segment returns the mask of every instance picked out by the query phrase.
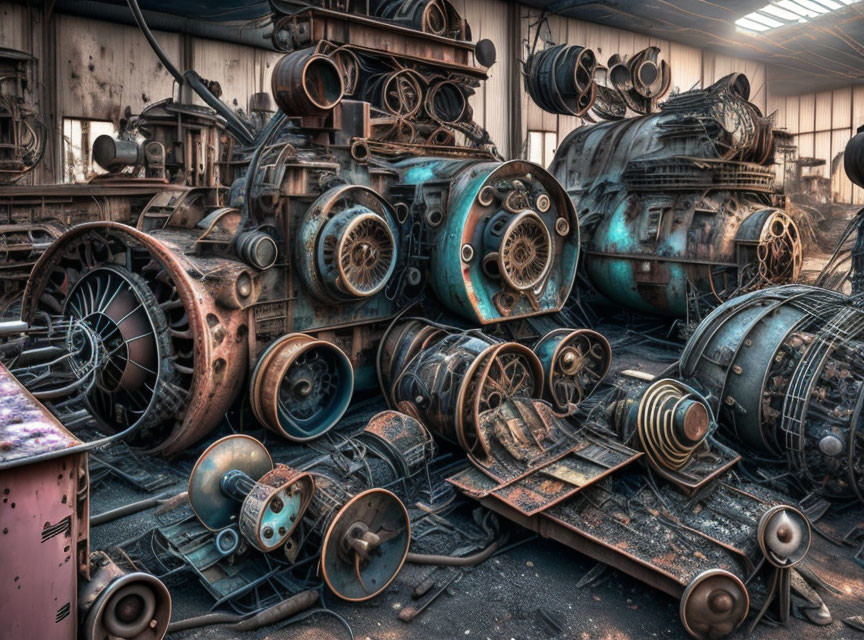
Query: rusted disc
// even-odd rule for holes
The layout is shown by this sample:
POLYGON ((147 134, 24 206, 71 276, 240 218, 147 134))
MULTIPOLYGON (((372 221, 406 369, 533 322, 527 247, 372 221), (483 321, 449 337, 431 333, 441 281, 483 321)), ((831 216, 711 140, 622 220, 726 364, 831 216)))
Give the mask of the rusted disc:
POLYGON ((245 498, 240 509, 239 528, 244 537, 259 550, 269 552, 278 548, 286 542, 300 522, 312 498, 315 487, 313 478, 311 474, 295 470, 285 465, 279 464, 275 468, 261 476, 252 490, 245 498))
POLYGON ((170 592, 157 577, 145 573, 137 572, 123 575, 112 582, 104 589, 87 613, 82 635, 85 640, 104 640, 108 638, 125 638, 137 640, 160 640, 165 637, 170 620, 172 605, 170 592))
POLYGON ((551 234, 542 219, 533 211, 525 211, 516 215, 509 223, 501 239, 498 254, 498 266, 501 277, 511 288, 521 291, 530 289, 539 285, 547 275, 554 261, 552 253, 553 246, 551 234))
POLYGON ((324 537, 321 555, 321 568, 324 580, 335 595, 347 601, 360 602, 373 598, 385 590, 395 578, 403 566, 408 553, 410 541, 410 522, 407 510, 399 498, 387 490, 375 488, 363 492, 353 497, 340 508, 328 527, 324 537), (357 551, 368 544, 368 551, 357 551), (368 542, 377 537, 377 542, 368 542))
POLYGON ((250 402, 255 417, 265 426, 287 439, 299 442, 307 441, 321 436, 336 424, 348 408, 353 393, 354 373, 349 357, 334 344, 300 333, 285 335, 269 346, 259 359, 253 372, 250 385, 250 402))
POLYGON ((478 448, 487 456, 489 452, 486 440, 477 430, 478 418, 481 413, 498 407, 504 400, 514 397, 536 397, 543 388, 543 367, 536 355, 526 346, 513 342, 492 345, 478 356, 464 376, 457 396, 456 431, 458 443, 466 452, 479 455, 478 448))
POLYGON ((686 630, 691 636, 700 640, 712 640, 730 635, 746 618, 749 608, 749 595, 744 584, 737 576, 723 569, 711 569, 700 574, 689 583, 682 596, 679 611, 682 622, 686 630))
POLYGON ((189 477, 188 492, 189 503, 194 513, 204 526, 213 531, 221 529, 234 522, 240 509, 240 504, 221 490, 221 480, 226 473, 234 469, 241 471, 254 480, 257 480, 273 469, 273 461, 266 447, 256 439, 242 434, 234 434, 216 441, 207 448, 197 460, 189 477))
POLYGON ((776 567, 783 568, 789 568, 799 563, 808 553, 811 542, 811 526, 806 516, 796 508, 788 505, 778 505, 765 512, 760 519, 757 530, 757 537, 759 545, 767 561, 776 567))

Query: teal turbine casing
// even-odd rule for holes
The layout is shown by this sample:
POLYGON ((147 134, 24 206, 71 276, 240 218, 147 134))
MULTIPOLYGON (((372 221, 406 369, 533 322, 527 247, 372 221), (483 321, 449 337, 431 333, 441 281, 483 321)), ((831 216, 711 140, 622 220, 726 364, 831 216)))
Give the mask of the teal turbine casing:
POLYGON ((580 238, 575 208, 558 181, 542 167, 525 161, 495 162, 459 159, 419 158, 398 163, 402 186, 414 186, 414 215, 421 218, 429 234, 429 282, 439 301, 451 312, 481 324, 553 312, 561 308, 569 295, 576 276, 580 238))

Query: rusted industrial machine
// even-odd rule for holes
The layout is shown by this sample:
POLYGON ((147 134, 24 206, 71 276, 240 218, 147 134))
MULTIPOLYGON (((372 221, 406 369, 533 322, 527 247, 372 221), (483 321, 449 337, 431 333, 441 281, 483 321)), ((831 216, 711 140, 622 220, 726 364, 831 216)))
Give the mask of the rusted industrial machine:
POLYGON ((326 585, 339 597, 351 601, 367 601, 382 592, 395 578, 405 561, 411 536, 409 516, 401 497, 407 500, 411 487, 426 470, 436 449, 430 435, 419 422, 403 414, 387 410, 372 417, 363 431, 342 443, 332 454, 321 456, 300 472, 279 463, 274 467, 269 451, 258 441, 246 435, 229 435, 210 446, 198 460, 189 480, 189 500, 197 516, 206 527, 217 534, 214 541, 223 557, 251 553, 239 549, 237 533, 250 543, 253 551, 271 553, 297 563, 320 557, 320 572, 326 585))
POLYGON ((606 297, 631 309, 675 316, 693 311, 696 316, 738 292, 795 281, 801 269, 801 244, 796 224, 783 212, 770 207, 773 179, 772 161, 773 147, 772 125, 749 100, 749 83, 742 74, 732 74, 704 90, 691 91, 670 98, 657 114, 578 128, 561 144, 549 170, 564 184, 575 204, 585 236, 584 268, 594 287, 606 297))
POLYGON ((788 462, 791 479, 806 493, 814 492, 829 498, 864 500, 864 433, 860 411, 864 400, 864 373, 860 369, 864 315, 843 294, 804 285, 790 285, 747 294, 722 304, 697 327, 681 358, 681 375, 706 392, 729 439, 764 457, 769 456, 788 462))
POLYGON ((17 316, 26 282, 34 264, 51 243, 74 225, 99 221, 120 223, 135 226, 143 213, 152 221, 164 221, 171 212, 189 221, 203 210, 224 206, 228 189, 222 186, 231 174, 232 139, 225 131, 225 122, 209 109, 177 103, 169 99, 149 106, 137 116, 124 121, 120 137, 99 136, 94 143, 93 158, 109 172, 86 183, 45 185, 0 185, 0 238, 3 242, 4 260, 0 285, 0 316, 17 316), (144 137, 144 142, 135 142, 137 137, 144 137))
POLYGON ((31 55, 21 51, 0 47, 0 183, 16 182, 33 169, 41 160, 45 150, 47 128, 34 106, 32 98, 36 84, 34 60, 31 55))
POLYGON ((0 558, 2 581, 0 607, 5 633, 13 637, 101 640, 108 637, 141 640, 160 640, 165 636, 171 612, 171 597, 163 583, 149 574, 123 570, 102 552, 90 553, 88 452, 98 443, 81 443, 18 382, 4 366, 0 365, 0 524, 2 531, 0 558))
MULTIPOLYGON (((98 338, 100 376, 86 394, 87 405, 107 430, 133 429, 134 445, 172 456, 210 431, 242 388, 238 382, 248 375, 252 410, 261 423, 286 438, 302 442, 322 435, 341 418, 355 388, 369 388, 376 326, 424 295, 427 278, 439 302, 453 313, 483 324, 561 309, 573 285, 579 251, 579 229, 574 207, 557 181, 542 168, 522 161, 502 163, 472 120, 465 92, 486 74, 474 45, 461 39, 468 29, 448 5, 446 32, 427 32, 403 25, 408 14, 382 7, 386 21, 315 6, 279 7, 274 38, 288 52, 273 71, 273 95, 281 111, 257 132, 222 107, 194 71, 174 76, 196 88, 220 114, 167 102, 155 104, 131 122, 119 140, 99 138, 93 155, 110 173, 82 189, 82 197, 97 185, 145 185, 157 191, 136 217, 127 194, 120 214, 70 229, 43 254, 23 296, 22 317, 34 327, 49 317, 82 323, 98 338), (438 133, 422 139, 387 133, 379 120, 395 118, 422 133, 434 124, 438 133), (421 108, 388 103, 394 95, 407 100, 404 83, 422 88, 421 108), (334 39, 338 26, 352 25, 350 42, 334 39), (437 54, 416 56, 417 42, 425 42, 437 54), (382 28, 393 39, 381 49, 382 28)), ((421 24, 438 24, 431 6, 421 24)))
MULTIPOLYGON (((583 411, 579 421, 555 414, 550 405, 530 397, 541 392, 543 369, 533 352, 516 343, 499 342, 477 331, 457 332, 415 318, 396 321, 385 336, 378 359, 382 389, 390 404, 422 420, 434 435, 464 450, 472 465, 447 479, 460 491, 510 520, 618 568, 679 599, 682 624, 695 639, 729 636, 745 619, 749 610, 748 582, 765 580, 762 558, 786 572, 808 552, 809 524, 803 514, 756 486, 742 486, 726 473, 739 456, 710 437, 716 426, 711 407, 698 391, 679 381, 630 374, 627 381, 617 380, 606 393, 598 391, 584 402, 602 410, 583 411), (642 455, 643 450, 651 472, 647 475, 635 463, 642 455), (657 472, 660 481, 649 479, 657 472)), ((783 573, 785 582, 771 582, 781 603, 788 603, 789 573, 783 573)))

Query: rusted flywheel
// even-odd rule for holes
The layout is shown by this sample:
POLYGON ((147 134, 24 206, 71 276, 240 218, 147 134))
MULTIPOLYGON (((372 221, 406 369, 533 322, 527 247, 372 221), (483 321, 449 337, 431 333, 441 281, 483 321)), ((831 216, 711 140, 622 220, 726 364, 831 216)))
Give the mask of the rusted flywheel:
POLYGON ((285 438, 300 442, 311 440, 324 434, 335 425, 347 409, 352 396, 354 377, 352 365, 345 353, 334 344, 303 334, 287 334, 271 344, 260 357, 251 377, 250 402, 255 417, 266 427, 285 438))

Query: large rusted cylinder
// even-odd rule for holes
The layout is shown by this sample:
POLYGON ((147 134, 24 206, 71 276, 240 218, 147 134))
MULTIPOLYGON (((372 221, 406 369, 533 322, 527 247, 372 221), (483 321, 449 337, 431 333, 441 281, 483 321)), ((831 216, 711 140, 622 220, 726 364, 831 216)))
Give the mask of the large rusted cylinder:
POLYGON ((592 50, 578 46, 562 44, 532 54, 527 61, 525 82, 526 88, 533 101, 545 111, 564 115, 581 116, 591 108, 596 97, 597 87, 594 81, 594 74, 597 66, 596 57, 592 50))
POLYGON ((488 410, 496 408, 509 398, 519 396, 531 398, 540 394, 543 386, 543 368, 537 356, 525 346, 512 342, 497 342, 479 332, 449 333, 437 330, 430 336, 417 321, 408 321, 408 327, 397 321, 384 336, 378 362, 379 374, 385 394, 392 406, 418 418, 434 434, 462 447, 466 452, 474 452, 480 444, 476 430, 479 415, 488 410))
POLYGON ((840 293, 802 285, 791 285, 756 292, 735 298, 718 307, 699 326, 687 344, 681 360, 681 374, 703 390, 714 401, 720 424, 729 436, 750 449, 788 461, 792 478, 806 491, 816 491, 828 497, 864 499, 864 445, 861 409, 864 404, 864 368, 860 365, 864 351, 864 313, 840 293))
POLYGON ((274 67, 271 82, 272 93, 277 104, 282 111, 289 116, 311 116, 324 114, 333 109, 341 100, 344 94, 343 77, 335 63, 328 57, 318 54, 314 48, 291 52, 279 60, 274 67))
POLYGON ((176 454, 208 433, 220 420, 240 389, 236 382, 245 375, 248 356, 248 317, 236 310, 236 305, 252 304, 260 291, 255 274, 242 263, 221 258, 198 258, 187 250, 198 234, 154 232, 147 234, 117 223, 85 223, 66 233, 43 254, 25 291, 21 317, 32 323, 42 311, 88 322, 102 338, 100 342, 106 353, 97 382, 85 396, 89 409, 105 429, 112 432, 137 427, 129 440, 137 447, 167 455, 176 454))
POLYGON ((793 282, 801 272, 802 244, 796 224, 785 212, 765 206, 773 189, 773 127, 744 96, 740 78, 729 76, 708 89, 684 93, 665 102, 660 113, 576 129, 562 142, 549 170, 564 184, 588 233, 584 248, 584 269, 595 288, 607 298, 630 309, 674 316, 687 315, 688 306, 708 309, 737 294, 762 287, 793 282))

